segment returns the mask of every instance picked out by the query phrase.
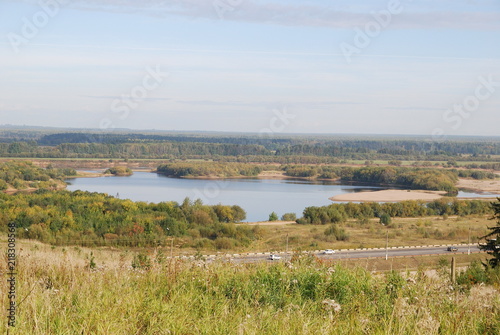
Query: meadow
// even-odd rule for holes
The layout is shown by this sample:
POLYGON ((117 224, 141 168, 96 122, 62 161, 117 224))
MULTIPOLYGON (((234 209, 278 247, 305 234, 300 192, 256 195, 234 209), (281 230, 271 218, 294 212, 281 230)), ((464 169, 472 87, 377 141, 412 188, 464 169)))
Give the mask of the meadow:
MULTIPOLYGON (((291 262, 274 264, 263 263, 241 265, 223 262, 206 263, 200 256, 196 261, 170 260, 161 249, 151 250, 144 262, 137 262, 137 252, 124 249, 65 247, 54 247, 37 242, 20 240, 18 246, 17 289, 18 295, 17 326, 8 330, 12 334, 273 334, 496 334, 500 326, 500 295, 495 285, 472 285, 470 280, 463 280, 457 284, 450 283, 447 259, 432 257, 434 272, 422 264, 417 269, 394 271, 374 271, 358 265, 321 261, 313 257, 295 255, 291 262)), ((2 306, 7 306, 6 281, 0 283, 2 306)), ((0 322, 0 333, 6 333, 6 322, 0 322)), ((6 308, 1 308, 0 319, 6 320, 6 308)), ((470 272, 458 278, 471 278, 470 272)), ((2 262, 0 272, 5 273, 5 266, 2 262)))

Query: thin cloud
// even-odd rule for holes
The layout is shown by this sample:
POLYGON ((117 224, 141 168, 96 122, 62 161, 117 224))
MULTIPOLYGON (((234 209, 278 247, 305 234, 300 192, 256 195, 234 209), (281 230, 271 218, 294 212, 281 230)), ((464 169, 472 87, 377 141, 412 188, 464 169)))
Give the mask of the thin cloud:
MULTIPOLYGON (((84 95, 80 95, 80 97, 94 99, 113 100, 117 99, 121 99, 124 97, 120 96, 100 96, 84 95)), ((145 97, 147 98, 141 98, 141 100, 146 101, 169 101, 173 99, 168 98, 151 98, 145 97)))
MULTIPOLYGON (((221 10, 216 8, 217 1, 211 0, 140 0, 65 0, 66 6, 74 9, 145 15, 155 17, 179 16, 217 20, 221 20, 273 24, 288 26, 301 26, 335 28, 350 28, 363 26, 372 20, 373 5, 359 4, 354 11, 348 6, 344 8, 309 4, 296 4, 269 2, 260 2, 253 0, 242 0, 241 4, 227 7, 221 18, 221 10)), ((418 8, 418 12, 412 11, 406 3, 402 0, 403 13, 394 17, 388 29, 432 29, 436 28, 451 29, 500 30, 500 11, 491 11, 492 7, 478 5, 475 11, 468 10, 436 11, 435 6, 429 5, 418 8)), ((32 0, 23 0, 29 3, 37 3, 32 0)), ((380 10, 386 9, 387 5, 383 5, 380 10)))
POLYGON ((203 100, 179 100, 175 103, 192 105, 213 106, 238 107, 243 107, 266 106, 272 105, 275 106, 292 106, 296 107, 319 108, 325 108, 340 105, 363 105, 366 103, 362 103, 353 101, 304 101, 296 102, 274 101, 259 101, 255 102, 235 101, 225 101, 203 100))

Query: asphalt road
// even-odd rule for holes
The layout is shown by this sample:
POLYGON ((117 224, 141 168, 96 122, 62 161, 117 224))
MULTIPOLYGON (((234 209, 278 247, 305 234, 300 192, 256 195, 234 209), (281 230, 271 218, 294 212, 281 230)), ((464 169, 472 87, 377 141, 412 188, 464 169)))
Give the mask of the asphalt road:
MULTIPOLYGON (((354 250, 336 250, 334 254, 312 253, 322 259, 327 259, 331 260, 340 259, 355 259, 378 258, 385 258, 387 253, 387 258, 396 257, 403 257, 429 255, 450 254, 467 254, 469 250, 469 246, 457 246, 458 250, 454 252, 448 251, 446 246, 441 246, 437 247, 421 247, 417 248, 413 247, 408 247, 384 250, 386 249, 354 250)), ((291 259, 293 253, 286 254, 280 253, 281 260, 270 260, 269 255, 258 254, 252 255, 241 255, 231 258, 231 261, 238 263, 250 263, 267 261, 268 262, 277 262, 291 259)), ((476 253, 480 251, 477 245, 470 245, 470 253, 476 253)))

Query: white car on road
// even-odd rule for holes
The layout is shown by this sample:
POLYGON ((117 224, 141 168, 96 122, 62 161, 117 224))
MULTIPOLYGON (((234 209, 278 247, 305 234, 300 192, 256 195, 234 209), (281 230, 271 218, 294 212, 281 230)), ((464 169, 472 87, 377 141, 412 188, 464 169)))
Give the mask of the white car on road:
POLYGON ((323 254, 334 254, 335 252, 335 251, 331 249, 327 249, 323 251, 323 254))
POLYGON ((271 260, 280 260, 281 258, 281 256, 273 254, 271 254, 269 258, 271 260))

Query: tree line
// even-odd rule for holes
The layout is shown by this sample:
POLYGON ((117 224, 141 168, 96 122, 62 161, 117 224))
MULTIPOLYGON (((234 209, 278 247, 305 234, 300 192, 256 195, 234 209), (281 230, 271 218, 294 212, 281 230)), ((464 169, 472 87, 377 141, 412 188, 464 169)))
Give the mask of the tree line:
POLYGON ((410 217, 443 216, 456 215, 460 216, 493 214, 491 202, 476 200, 459 200, 455 198, 442 198, 431 202, 417 201, 412 200, 393 203, 379 203, 375 202, 363 203, 336 203, 320 207, 312 206, 305 209, 302 217, 296 221, 300 224, 321 224, 340 223, 344 222, 348 219, 362 219, 381 218, 385 215, 392 217, 410 217))
POLYGON ((163 174, 172 177, 220 177, 224 178, 233 177, 254 177, 263 171, 263 166, 254 164, 232 163, 206 162, 175 162, 173 163, 164 164, 157 167, 157 173, 163 174))
POLYGON ((245 220, 246 212, 239 206, 217 205, 209 206, 204 204, 199 200, 193 201, 187 198, 182 203, 172 202, 150 203, 119 199, 106 194, 78 191, 57 191, 39 190, 32 193, 19 193, 14 195, 0 194, 0 230, 5 233, 9 222, 15 222, 18 228, 19 237, 33 239, 58 245, 77 244, 92 246, 99 245, 147 246, 165 245, 169 237, 180 237, 184 242, 184 246, 220 249, 227 249, 248 244, 257 237, 257 230, 244 226, 237 226, 233 223, 245 220))
MULTIPOLYGON (((405 139, 401 138, 370 138, 360 139, 349 137, 294 136, 273 138, 254 135, 213 135, 195 134, 191 135, 173 134, 164 135, 158 134, 86 133, 60 133, 36 136, 26 136, 26 140, 21 140, 19 133, 3 132, 4 137, 0 136, 0 157, 69 158, 113 158, 146 159, 198 158, 243 157, 254 156, 283 163, 285 158, 297 159, 304 156, 320 158, 354 159, 359 160, 395 160, 436 161, 485 161, 495 163, 495 155, 500 155, 500 141, 491 139, 481 141, 472 139, 468 140, 430 141, 424 138, 405 139)), ((319 159, 310 163, 320 163, 319 159)))

